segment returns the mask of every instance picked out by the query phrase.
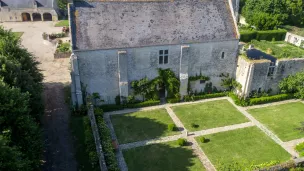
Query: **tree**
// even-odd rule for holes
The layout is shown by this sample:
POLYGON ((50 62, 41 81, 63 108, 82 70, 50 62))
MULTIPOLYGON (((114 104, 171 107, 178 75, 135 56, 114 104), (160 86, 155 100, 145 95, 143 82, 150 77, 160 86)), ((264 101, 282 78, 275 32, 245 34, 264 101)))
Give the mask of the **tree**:
POLYGON ((135 96, 136 95, 141 95, 143 99, 144 102, 146 97, 152 90, 153 92, 153 88, 151 91, 150 82, 147 77, 146 77, 142 79, 137 81, 133 81, 131 84, 132 89, 133 88, 135 96))
POLYGON ((59 9, 61 10, 65 10, 66 12, 67 8, 68 0, 57 0, 57 4, 59 9))
POLYGON ((280 82, 279 87, 283 93, 294 93, 295 97, 302 99, 304 99, 304 72, 298 72, 297 74, 291 75, 286 78, 285 78, 280 82))
POLYGON ((220 81, 223 81, 221 82, 221 86, 222 86, 230 91, 235 90, 241 91, 242 87, 242 85, 233 78, 229 77, 229 75, 225 75, 224 77, 226 77, 220 81))

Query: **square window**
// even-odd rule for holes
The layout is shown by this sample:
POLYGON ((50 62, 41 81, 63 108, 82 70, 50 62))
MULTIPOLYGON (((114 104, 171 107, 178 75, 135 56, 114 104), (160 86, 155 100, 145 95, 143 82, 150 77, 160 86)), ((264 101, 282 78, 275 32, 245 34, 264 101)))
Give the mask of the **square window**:
POLYGON ((168 62, 168 56, 165 56, 164 59, 164 64, 167 64, 168 62))
POLYGON ((163 64, 163 56, 159 56, 159 64, 163 64))
POLYGON ((203 84, 207 81, 204 80, 200 80, 200 84, 203 84))
POLYGON ((163 55, 163 50, 160 50, 159 53, 161 55, 163 55))
POLYGON ((167 54, 168 56, 168 50, 165 50, 165 56, 167 54))

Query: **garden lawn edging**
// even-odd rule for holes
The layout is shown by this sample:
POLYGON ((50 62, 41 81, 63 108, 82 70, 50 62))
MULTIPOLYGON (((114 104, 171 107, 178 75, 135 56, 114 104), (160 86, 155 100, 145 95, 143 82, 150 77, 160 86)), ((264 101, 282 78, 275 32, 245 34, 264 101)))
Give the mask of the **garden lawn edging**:
POLYGON ((252 98, 249 100, 249 104, 250 106, 255 105, 269 103, 281 101, 286 100, 293 99, 294 97, 294 95, 292 94, 278 94, 280 95, 269 96, 257 98, 252 98))
POLYGON ((109 112, 113 111, 122 110, 130 108, 139 108, 153 106, 160 105, 160 101, 158 100, 156 101, 147 101, 139 103, 130 104, 118 105, 114 104, 102 105, 98 108, 102 109, 105 112, 109 112))

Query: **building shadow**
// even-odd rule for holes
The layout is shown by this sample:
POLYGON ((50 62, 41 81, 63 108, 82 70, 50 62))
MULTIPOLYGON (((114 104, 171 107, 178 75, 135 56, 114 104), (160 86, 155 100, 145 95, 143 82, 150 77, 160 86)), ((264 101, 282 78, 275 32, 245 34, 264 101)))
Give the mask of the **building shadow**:
POLYGON ((136 148, 125 150, 123 152, 125 160, 130 171, 185 171, 194 170, 190 167, 192 167, 196 169, 203 170, 203 166, 200 162, 196 155, 192 151, 191 147, 180 147, 176 145, 176 141, 168 143, 160 144, 155 144, 136 148))

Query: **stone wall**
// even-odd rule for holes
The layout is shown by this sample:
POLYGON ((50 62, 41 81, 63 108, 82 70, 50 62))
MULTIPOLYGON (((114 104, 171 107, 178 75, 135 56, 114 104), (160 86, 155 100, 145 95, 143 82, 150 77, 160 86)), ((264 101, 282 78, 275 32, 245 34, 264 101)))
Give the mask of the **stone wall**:
POLYGON ((28 13, 29 15, 28 21, 33 21, 33 13, 39 13, 41 16, 41 20, 44 21, 43 14, 48 13, 49 13, 52 15, 52 19, 53 21, 57 21, 58 20, 58 16, 56 11, 54 9, 48 8, 36 8, 38 9, 32 8, 25 8, 15 9, 0 7, 1 8, 0 13, 0 22, 18 22, 23 21, 22 13, 28 13))
POLYGON ((71 52, 55 52, 54 55, 54 59, 63 58, 70 58, 71 54, 71 52))
POLYGON ((253 91, 267 91, 271 89, 273 94, 279 93, 279 89, 278 85, 283 79, 298 72, 303 71, 304 67, 304 58, 286 59, 281 59, 276 61, 274 70, 273 75, 268 75, 269 71, 269 67, 272 61, 266 60, 251 60, 244 57, 239 57, 236 78, 237 81, 242 84, 242 95, 249 96, 249 93, 253 91))
POLYGON ((293 44, 299 47, 302 46, 300 47, 304 48, 304 37, 294 34, 293 34, 289 32, 286 33, 285 41, 289 43, 293 44))
MULTIPOLYGON (((138 48, 103 50, 81 51, 74 51, 79 67, 80 80, 88 93, 98 92, 106 103, 115 103, 115 97, 120 94, 127 95, 131 95, 132 91, 131 92, 130 84, 132 81, 141 79, 145 77, 152 79, 158 76, 157 68, 170 68, 182 82, 188 83, 188 77, 201 74, 205 76, 210 76, 212 84, 221 90, 220 82, 222 78, 218 77, 223 73, 228 74, 234 78, 237 61, 238 40, 232 40, 230 41, 190 44, 187 51, 182 52, 182 45, 157 46, 138 48), (159 50, 169 50, 169 59, 168 64, 159 64, 159 50), (188 60, 181 60, 181 56, 188 56, 188 60), (224 53, 223 59, 222 57, 222 53, 224 53)), ((198 84, 191 88, 198 91, 199 91, 206 86, 198 84)))

